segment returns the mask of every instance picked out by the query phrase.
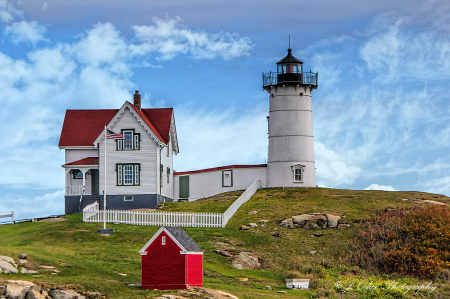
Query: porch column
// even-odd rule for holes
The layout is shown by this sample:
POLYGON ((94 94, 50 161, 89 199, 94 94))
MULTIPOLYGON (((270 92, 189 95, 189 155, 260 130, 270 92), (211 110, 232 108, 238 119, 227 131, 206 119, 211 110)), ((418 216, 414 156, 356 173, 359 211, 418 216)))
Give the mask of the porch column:
POLYGON ((65 168, 65 194, 66 196, 69 195, 69 191, 68 193, 69 187, 69 174, 71 169, 65 168))
POLYGON ((89 169, 87 168, 81 168, 80 170, 83 174, 83 179, 82 186, 83 184, 82 192, 83 196, 85 194, 86 186, 86 174, 88 170, 89 172, 89 169))

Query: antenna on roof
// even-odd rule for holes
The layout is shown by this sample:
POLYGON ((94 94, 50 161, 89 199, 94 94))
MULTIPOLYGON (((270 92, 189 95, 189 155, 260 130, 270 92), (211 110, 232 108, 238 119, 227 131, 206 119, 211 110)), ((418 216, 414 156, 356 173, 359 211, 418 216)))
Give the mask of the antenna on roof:
POLYGON ((289 35, 289 50, 290 48, 290 33, 289 35))

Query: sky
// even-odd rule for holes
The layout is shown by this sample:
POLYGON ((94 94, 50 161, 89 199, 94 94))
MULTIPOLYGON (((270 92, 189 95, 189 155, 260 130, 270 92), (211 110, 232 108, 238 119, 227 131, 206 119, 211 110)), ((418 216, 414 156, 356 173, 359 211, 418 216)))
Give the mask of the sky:
POLYGON ((276 63, 287 54, 289 34, 294 56, 303 61, 305 70, 319 73, 318 89, 312 94, 317 186, 340 189, 420 191, 450 195, 450 1, 392 0, 249 1, 221 0, 215 1, 73 0, 0 0, 0 126, 4 129, 0 145, 0 212, 14 210, 18 219, 64 214, 64 151, 57 148, 66 109, 117 109, 138 90, 142 95, 144 108, 174 107, 180 152, 174 159, 175 171, 186 171, 226 165, 267 163, 267 136, 268 94, 262 88, 262 72, 276 71, 276 63))

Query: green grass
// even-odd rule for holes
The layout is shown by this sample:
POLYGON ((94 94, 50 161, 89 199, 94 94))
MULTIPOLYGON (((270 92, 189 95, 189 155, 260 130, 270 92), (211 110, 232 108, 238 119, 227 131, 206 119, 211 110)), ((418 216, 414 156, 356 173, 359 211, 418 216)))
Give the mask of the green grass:
MULTIPOLYGON (((410 278, 400 278, 372 273, 341 262, 358 230, 359 222, 369 220, 378 210, 386 208, 406 208, 422 204, 414 202, 427 199, 450 203, 450 198, 443 196, 418 192, 359 191, 318 188, 259 190, 252 199, 241 207, 225 228, 184 228, 187 232, 204 250, 204 286, 232 293, 240 298, 348 298, 391 298, 444 298, 450 291, 449 283, 436 283, 437 289, 428 296, 426 292, 398 294, 391 290, 376 291, 354 290, 339 294, 335 286, 336 281, 342 281, 345 286, 368 279, 379 286, 393 281, 409 284, 418 284, 424 282, 410 278), (289 229, 279 226, 279 222, 290 216, 311 212, 333 214, 345 216, 342 220, 352 225, 348 230, 325 229, 320 231, 324 237, 310 237, 315 231, 301 228, 289 229), (263 265, 261 270, 238 270, 231 267, 231 260, 214 252, 219 246, 217 242, 227 243, 234 251, 248 251, 259 257, 263 265), (309 291, 290 291, 286 294, 278 294, 278 290, 286 290, 284 280, 286 275, 311 278, 317 288, 309 291), (246 231, 239 230, 240 225, 255 222, 262 219, 269 220, 266 227, 253 228, 246 231), (281 232, 281 238, 272 238, 272 232, 281 232), (248 282, 237 281, 237 277, 248 277, 248 282), (247 215, 252 209, 260 212, 254 215, 247 215), (272 286, 272 291, 263 290, 266 285, 272 286), (317 252, 314 256, 307 253, 312 250, 317 252)), ((79 292, 93 291, 103 293, 109 298, 152 298, 162 294, 176 294, 177 291, 153 291, 130 287, 126 284, 140 283, 140 260, 139 251, 160 227, 107 224, 107 228, 114 228, 116 233, 108 237, 100 236, 97 231, 103 224, 83 224, 81 215, 67 215, 68 220, 61 222, 24 223, 0 226, 0 255, 7 255, 16 258, 19 253, 27 253, 30 261, 24 266, 28 269, 40 269, 39 265, 55 266, 60 272, 55 275, 50 271, 42 271, 38 274, 14 274, 0 275, 1 278, 30 280, 49 287, 67 285, 79 292), (118 275, 124 272, 127 276, 118 275)), ((169 203, 163 210, 172 211, 223 212, 243 192, 237 191, 190 203, 169 203)))

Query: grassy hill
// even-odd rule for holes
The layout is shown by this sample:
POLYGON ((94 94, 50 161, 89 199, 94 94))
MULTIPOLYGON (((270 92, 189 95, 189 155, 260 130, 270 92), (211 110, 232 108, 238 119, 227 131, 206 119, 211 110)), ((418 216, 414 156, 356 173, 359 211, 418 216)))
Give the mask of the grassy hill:
MULTIPOLYGON (((431 282, 411 278, 401 278, 394 275, 379 275, 352 265, 347 262, 346 256, 352 249, 351 243, 361 224, 370 219, 380 210, 387 208, 407 208, 424 205, 424 199, 450 203, 450 198, 444 196, 419 192, 358 191, 317 188, 296 189, 269 189, 259 190, 252 199, 241 207, 225 228, 184 228, 187 232, 204 250, 204 287, 226 291, 243 298, 448 298, 450 293, 450 283, 443 281, 432 282, 436 289, 431 292, 402 292, 388 287, 394 283, 399 286, 420 285, 431 282), (318 231, 301 228, 291 229, 280 227, 278 223, 289 217, 304 213, 330 213, 342 216, 345 223, 351 224, 351 228, 345 230, 327 229, 318 231), (214 252, 218 248, 224 248, 231 252, 250 252, 262 261, 262 268, 255 270, 240 270, 230 267, 231 259, 214 252), (313 289, 309 291, 288 291, 285 295, 276 292, 285 289, 284 277, 310 278, 313 289), (264 219, 269 220, 266 226, 242 230, 237 229, 242 225, 264 219), (344 292, 340 294, 335 286, 338 281, 342 282, 344 292), (314 233, 321 232, 322 237, 310 237, 314 233), (252 210, 260 211, 256 214, 248 215, 252 210), (238 281, 242 277, 246 277, 249 281, 238 281), (270 285, 273 290, 263 290, 270 285), (313 256, 309 251, 317 251, 313 256)), ((23 279, 33 281, 49 287, 67 286, 79 292, 95 291, 105 294, 107 298, 152 298, 162 294, 176 294, 176 291, 161 291, 143 290, 126 285, 140 282, 140 257, 138 252, 158 229, 157 227, 107 224, 107 228, 114 228, 116 233, 108 237, 103 237, 97 233, 102 224, 83 224, 81 215, 67 215, 67 221, 55 222, 24 223, 0 226, 0 255, 7 255, 16 258, 19 253, 27 253, 30 261, 24 266, 28 269, 41 269, 39 265, 53 266, 61 272, 55 273, 48 270, 42 270, 37 274, 1 274, 0 279, 23 279)), ((164 209, 170 211, 224 212, 242 192, 232 192, 189 203, 169 203, 164 209)))

